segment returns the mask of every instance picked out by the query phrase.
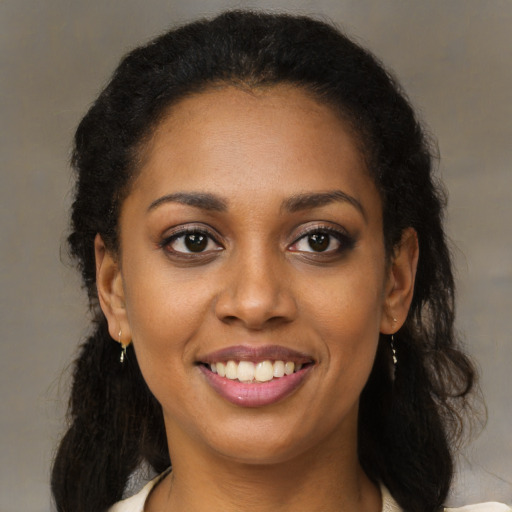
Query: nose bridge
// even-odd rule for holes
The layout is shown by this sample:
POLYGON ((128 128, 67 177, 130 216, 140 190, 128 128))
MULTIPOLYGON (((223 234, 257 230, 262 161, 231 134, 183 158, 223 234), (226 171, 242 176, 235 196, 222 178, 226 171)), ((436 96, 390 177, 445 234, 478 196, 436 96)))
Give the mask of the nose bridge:
POLYGON ((286 279, 285 262, 276 247, 268 247, 264 243, 253 241, 237 248, 228 264, 226 280, 221 294, 217 302, 217 315, 224 321, 232 321, 236 319, 252 329, 260 329, 271 320, 290 321, 293 317, 296 307, 289 285, 286 279))

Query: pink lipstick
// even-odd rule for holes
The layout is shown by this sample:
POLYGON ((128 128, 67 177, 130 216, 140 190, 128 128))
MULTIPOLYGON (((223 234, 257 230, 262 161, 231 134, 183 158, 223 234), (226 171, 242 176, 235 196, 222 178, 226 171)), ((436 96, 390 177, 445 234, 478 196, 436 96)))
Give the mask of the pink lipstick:
POLYGON ((303 353, 280 346, 271 346, 255 347, 240 345, 216 351, 200 358, 199 367, 209 384, 218 394, 231 403, 244 407, 260 407, 278 402, 293 393, 306 379, 314 365, 313 358, 303 353))

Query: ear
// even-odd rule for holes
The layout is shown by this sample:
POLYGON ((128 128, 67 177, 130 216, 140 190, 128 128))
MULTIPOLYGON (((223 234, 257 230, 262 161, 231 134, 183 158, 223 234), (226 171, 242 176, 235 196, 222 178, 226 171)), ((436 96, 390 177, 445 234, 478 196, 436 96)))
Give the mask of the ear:
POLYGON ((403 231, 401 239, 395 250, 389 267, 385 293, 383 314, 381 320, 380 332, 384 334, 393 334, 402 326, 406 319, 413 296, 416 273, 419 254, 418 240, 416 231, 412 228, 408 228, 403 231))
POLYGON ((127 318, 125 306, 125 300, 122 276, 117 259, 108 251, 100 235, 96 234, 95 241, 96 281, 100 306, 107 319, 110 335, 114 340, 127 345, 131 340, 131 332, 127 318))

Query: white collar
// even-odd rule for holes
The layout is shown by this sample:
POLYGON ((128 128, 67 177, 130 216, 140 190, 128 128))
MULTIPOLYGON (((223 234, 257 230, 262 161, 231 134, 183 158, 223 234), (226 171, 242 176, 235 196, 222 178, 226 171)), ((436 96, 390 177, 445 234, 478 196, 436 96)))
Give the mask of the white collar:
MULTIPOLYGON (((170 468, 156 477, 145 485, 137 494, 117 503, 110 508, 108 512, 143 512, 146 501, 150 493, 155 486, 170 472, 170 468)), ((380 487, 382 498, 382 508, 381 512, 403 512, 385 486, 381 484, 380 487)))

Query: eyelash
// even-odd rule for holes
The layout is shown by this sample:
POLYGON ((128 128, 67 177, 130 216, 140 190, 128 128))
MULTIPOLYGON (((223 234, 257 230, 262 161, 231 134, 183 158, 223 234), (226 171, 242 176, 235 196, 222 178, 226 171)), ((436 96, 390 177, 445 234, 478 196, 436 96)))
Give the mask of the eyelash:
MULTIPOLYGON (((320 258, 333 257, 353 248, 356 240, 345 232, 326 226, 314 226, 306 229, 300 233, 293 243, 288 246, 289 251, 300 254, 306 257, 320 258), (328 245, 326 250, 317 251, 313 250, 298 250, 292 248, 302 241, 314 236, 315 235, 328 235, 328 245), (340 245, 334 249, 327 250, 332 242, 333 237, 340 245)), ((188 226, 178 230, 163 239, 159 246, 170 255, 180 258, 198 258, 210 256, 215 252, 220 251, 224 248, 210 231, 202 227, 194 226, 188 226), (171 246, 183 237, 183 245, 187 235, 197 235, 206 239, 206 250, 202 250, 195 252, 193 250, 185 251, 177 250, 171 246), (215 249, 207 249, 208 245, 212 242, 217 246, 215 249)))
POLYGON ((329 250, 319 251, 312 250, 308 251, 297 250, 293 251, 305 255, 311 255, 307 257, 325 257, 337 255, 353 248, 355 244, 355 239, 343 231, 327 226, 316 226, 305 229, 289 247, 290 249, 297 245, 300 241, 305 240, 314 235, 325 235, 329 236, 328 245, 331 245, 332 240, 329 239, 333 238, 340 244, 337 248, 329 250))
MULTIPOLYGON (((174 256, 184 258, 195 258, 207 255, 211 255, 211 253, 222 250, 223 246, 218 241, 216 237, 208 230, 201 227, 193 226, 189 226, 178 230, 168 236, 159 244, 162 249, 174 256), (184 238, 188 235, 198 235, 206 238, 207 247, 210 242, 216 243, 217 248, 204 251, 200 251, 196 252, 192 251, 188 252, 184 251, 180 251, 172 248, 172 244, 179 240, 180 238, 184 238)), ((183 243, 187 243, 184 240, 183 243)))

